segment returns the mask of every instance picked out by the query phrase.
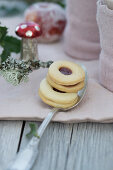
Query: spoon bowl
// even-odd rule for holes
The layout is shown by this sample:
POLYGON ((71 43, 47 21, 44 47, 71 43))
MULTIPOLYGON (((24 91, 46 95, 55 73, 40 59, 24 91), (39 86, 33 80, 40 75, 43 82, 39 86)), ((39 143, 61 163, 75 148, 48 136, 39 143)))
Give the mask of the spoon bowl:
POLYGON ((63 111, 67 111, 74 108, 79 105, 82 100, 84 97, 86 92, 87 86, 88 76, 87 75, 87 71, 85 67, 85 66, 80 64, 80 65, 83 69, 85 73, 85 81, 84 79, 85 83, 84 88, 79 91, 78 92, 78 100, 76 104, 68 108, 53 108, 51 111, 44 120, 40 126, 38 130, 38 135, 41 137, 47 126, 53 117, 55 113, 61 110, 63 111))

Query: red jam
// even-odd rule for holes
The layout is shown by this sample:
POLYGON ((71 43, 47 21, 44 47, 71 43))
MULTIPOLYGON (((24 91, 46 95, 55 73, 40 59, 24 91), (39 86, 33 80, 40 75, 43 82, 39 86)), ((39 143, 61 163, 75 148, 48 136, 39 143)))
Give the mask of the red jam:
POLYGON ((71 75, 72 73, 71 69, 65 67, 61 67, 59 70, 62 74, 67 75, 71 75))

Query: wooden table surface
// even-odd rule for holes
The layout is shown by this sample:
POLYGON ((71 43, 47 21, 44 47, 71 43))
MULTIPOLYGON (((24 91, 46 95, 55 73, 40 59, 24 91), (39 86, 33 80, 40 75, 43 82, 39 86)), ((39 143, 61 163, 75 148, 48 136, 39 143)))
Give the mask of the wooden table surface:
MULTIPOLYGON (((36 161, 35 166, 31 169, 36 170, 113 170, 113 124, 86 123, 67 124, 57 123, 51 123, 47 128, 40 142, 39 149, 39 154, 36 161)), ((0 121, 0 170, 4 170, 15 155, 19 151, 26 146, 29 140, 26 138, 26 134, 29 132, 29 122, 21 121, 0 121)), ((39 126, 41 124, 38 122, 34 122, 39 126)))

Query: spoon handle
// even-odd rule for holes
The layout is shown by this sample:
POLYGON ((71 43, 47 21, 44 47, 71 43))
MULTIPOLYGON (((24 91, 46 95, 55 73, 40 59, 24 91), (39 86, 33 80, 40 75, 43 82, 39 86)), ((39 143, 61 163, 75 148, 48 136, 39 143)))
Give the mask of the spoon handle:
POLYGON ((38 135, 41 137, 43 134, 47 126, 50 122, 56 112, 60 110, 59 108, 53 108, 49 113, 45 119, 43 121, 38 130, 38 135))
POLYGON ((34 137, 32 137, 32 138, 28 144, 23 150, 19 152, 14 160, 11 164, 9 168, 6 170, 30 170, 32 167, 35 161, 38 154, 38 147, 40 139, 43 134, 47 126, 53 117, 55 113, 60 109, 58 108, 54 108, 47 116, 42 123, 39 128, 37 132, 39 133, 37 134, 41 137, 40 138, 34 137))

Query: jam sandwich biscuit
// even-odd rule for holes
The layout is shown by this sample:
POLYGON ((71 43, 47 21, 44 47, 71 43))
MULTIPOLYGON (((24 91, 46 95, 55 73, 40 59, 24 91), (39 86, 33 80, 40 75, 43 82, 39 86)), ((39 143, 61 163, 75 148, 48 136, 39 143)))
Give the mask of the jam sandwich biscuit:
POLYGON ((53 87, 59 90, 64 92, 71 93, 75 92, 75 93, 82 89, 84 86, 84 81, 81 82, 75 85, 66 85, 68 86, 64 85, 58 84, 53 81, 49 76, 48 73, 46 78, 49 84, 53 87))
POLYGON ((44 102, 52 106, 57 107, 65 108, 73 106, 77 101, 78 99, 77 93, 67 93, 61 92, 49 85, 46 79, 42 80, 40 84, 39 95, 44 102))
POLYGON ((76 104, 78 100, 78 98, 74 99, 76 100, 71 103, 67 104, 54 103, 56 102, 49 100, 42 95, 39 89, 39 95, 43 102, 51 106, 58 108, 65 108, 63 109, 69 108, 76 104))
POLYGON ((52 64, 51 65, 49 68, 48 73, 49 77, 53 82, 57 84, 70 86, 71 85, 75 85, 79 83, 84 81, 85 77, 85 73, 81 66, 77 64, 67 61, 58 61, 56 62, 55 62, 52 64))

